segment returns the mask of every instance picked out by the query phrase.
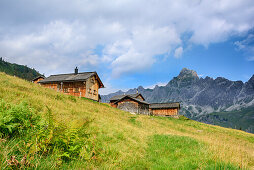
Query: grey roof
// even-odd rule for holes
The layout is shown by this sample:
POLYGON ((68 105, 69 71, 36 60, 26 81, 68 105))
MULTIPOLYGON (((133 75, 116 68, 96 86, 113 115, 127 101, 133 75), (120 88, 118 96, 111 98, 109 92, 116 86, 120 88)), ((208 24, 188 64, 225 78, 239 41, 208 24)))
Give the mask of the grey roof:
POLYGON ((45 76, 43 75, 41 75, 36 77, 31 81, 34 81, 40 78, 44 78, 45 80, 45 76))
POLYGON ((74 73, 68 74, 64 74, 52 75, 47 78, 46 78, 43 80, 39 81, 39 83, 43 83, 58 82, 68 82, 79 81, 83 81, 96 74, 96 72, 82 72, 84 73, 80 73, 76 74, 74 73))
MULTIPOLYGON (((149 103, 145 101, 143 101, 137 98, 133 97, 130 95, 123 95, 125 96, 121 98, 115 102, 113 103, 117 103, 122 100, 126 98, 128 98, 133 99, 133 100, 138 102, 141 103, 149 105, 149 103)), ((138 95, 137 94, 137 96, 138 96, 138 95)))
POLYGON ((118 95, 114 96, 109 100, 112 101, 113 101, 121 99, 127 96, 129 96, 135 98, 139 96, 140 95, 143 97, 140 93, 135 93, 137 94, 132 94, 122 95, 118 95))
POLYGON ((164 109, 169 108, 180 108, 180 103, 178 102, 174 102, 176 103, 154 103, 150 104, 150 108, 153 109, 155 109, 166 108, 164 109))

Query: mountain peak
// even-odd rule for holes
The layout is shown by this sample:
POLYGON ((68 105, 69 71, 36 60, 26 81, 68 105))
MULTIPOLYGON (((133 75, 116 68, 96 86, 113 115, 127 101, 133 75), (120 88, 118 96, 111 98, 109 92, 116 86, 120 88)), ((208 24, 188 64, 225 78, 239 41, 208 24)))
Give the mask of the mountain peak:
POLYGON ((198 76, 196 72, 196 71, 185 68, 183 68, 178 76, 178 78, 184 78, 191 77, 198 78, 198 76))

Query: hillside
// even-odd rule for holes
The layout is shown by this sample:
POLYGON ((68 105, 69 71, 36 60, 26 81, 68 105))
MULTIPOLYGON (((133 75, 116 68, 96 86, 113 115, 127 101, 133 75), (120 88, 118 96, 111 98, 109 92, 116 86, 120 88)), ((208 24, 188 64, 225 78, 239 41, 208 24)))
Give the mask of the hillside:
POLYGON ((14 63, 10 63, 6 61, 4 61, 1 57, 0 60, 0 72, 4 72, 9 75, 16 76, 26 80, 30 81, 34 78, 40 75, 40 73, 34 69, 32 69, 26 66, 20 65, 14 63))
POLYGON ((218 112, 200 116, 195 119, 198 121, 205 122, 205 123, 217 125, 225 127, 231 127, 235 129, 239 129, 243 130, 247 132, 254 133, 254 107, 250 107, 248 108, 244 108, 244 109, 227 112, 218 112))
MULTIPOLYGON (((6 110, 12 115, 19 117, 21 111, 23 115, 31 112, 48 121, 44 122, 36 127, 41 127, 43 129, 33 135, 33 131, 38 131, 32 123, 40 120, 28 116, 27 127, 20 132, 28 131, 26 129, 32 128, 26 136, 3 136, 0 140, 0 167, 3 168, 19 166, 23 167, 45 169, 57 169, 61 168, 70 169, 88 168, 113 169, 163 169, 167 168, 178 169, 239 169, 241 168, 254 169, 254 135, 238 130, 230 129, 201 123, 182 117, 178 119, 140 115, 134 115, 111 107, 106 104, 102 104, 85 99, 68 96, 23 80, 15 77, 0 73, 0 119, 2 123, 7 121, 1 115, 6 110), (63 145, 68 149, 64 152, 51 148, 63 145), (15 164, 16 159, 21 164, 15 164), (49 131, 48 135, 42 130, 49 131), (79 142, 83 140, 84 138, 86 142, 79 142), (82 129, 85 125, 86 129, 82 129), (53 141, 55 145, 52 146, 53 141)), ((4 125, 0 123, 0 130, 4 125)), ((9 126, 10 129, 14 128, 9 126)))

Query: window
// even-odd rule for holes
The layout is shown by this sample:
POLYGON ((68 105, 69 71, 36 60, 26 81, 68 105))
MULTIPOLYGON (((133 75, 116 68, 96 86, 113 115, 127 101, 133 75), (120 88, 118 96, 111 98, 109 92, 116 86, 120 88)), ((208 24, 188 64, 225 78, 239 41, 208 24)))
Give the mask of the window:
POLYGON ((74 88, 74 92, 77 93, 79 92, 79 88, 74 88))
POLYGON ((92 94, 92 91, 90 87, 88 90, 89 95, 90 94, 92 94))
POLYGON ((93 94, 96 95, 97 95, 97 91, 95 89, 93 94))
POLYGON ((91 78, 91 83, 94 84, 95 82, 93 78, 91 78))
POLYGON ((68 88, 64 88, 64 93, 68 93, 68 88))

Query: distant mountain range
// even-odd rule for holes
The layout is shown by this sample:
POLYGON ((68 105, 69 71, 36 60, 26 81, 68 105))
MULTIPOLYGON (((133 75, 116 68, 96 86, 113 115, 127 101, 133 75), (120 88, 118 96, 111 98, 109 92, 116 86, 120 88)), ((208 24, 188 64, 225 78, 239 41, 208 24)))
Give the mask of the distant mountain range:
MULTIPOLYGON (((120 91, 106 95, 101 96, 103 102, 108 102, 111 97, 115 95, 136 93, 137 89, 145 98, 147 102, 153 103, 174 102, 181 102, 181 109, 180 114, 184 115, 192 119, 201 121, 206 123, 217 124, 220 122, 221 115, 217 114, 217 117, 211 116, 211 113, 219 113, 240 112, 245 109, 248 109, 248 114, 253 115, 248 117, 250 123, 248 124, 253 124, 253 126, 245 126, 245 130, 252 132, 254 132, 254 75, 246 82, 244 83, 241 81, 231 81, 225 78, 221 77, 214 79, 209 77, 203 78, 199 78, 196 71, 184 68, 177 77, 175 77, 165 86, 157 86, 153 89, 144 89, 141 85, 137 88, 128 90, 127 92, 120 91)), ((226 126, 228 127, 237 128, 242 128, 242 125, 236 126, 236 121, 234 124, 235 126, 226 126)))
POLYGON ((5 72, 5 73, 10 75, 19 77, 23 79, 25 79, 29 81, 38 76, 41 75, 39 72, 34 69, 32 69, 26 66, 13 63, 8 63, 10 62, 4 61, 1 57, 0 59, 0 72, 5 72))

